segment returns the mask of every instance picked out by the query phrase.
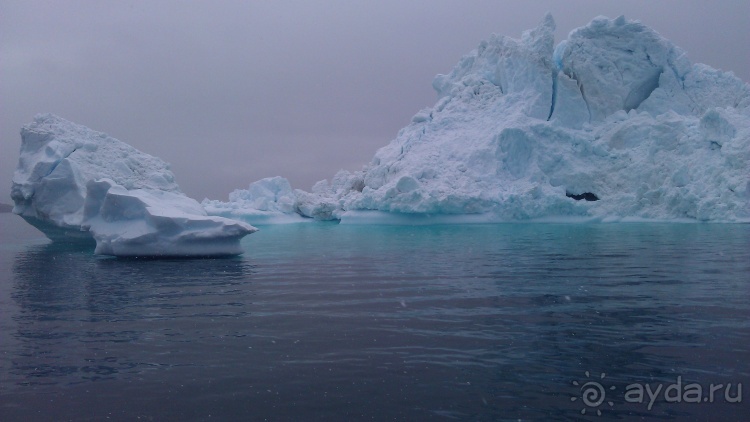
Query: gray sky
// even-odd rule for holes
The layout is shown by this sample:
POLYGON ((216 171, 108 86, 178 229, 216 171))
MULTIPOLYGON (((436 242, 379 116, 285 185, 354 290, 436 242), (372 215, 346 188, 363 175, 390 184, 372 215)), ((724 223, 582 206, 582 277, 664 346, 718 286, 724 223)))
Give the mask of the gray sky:
POLYGON ((264 177, 279 175, 289 178, 293 186, 308 190, 315 181, 331 177, 338 169, 358 170, 422 108, 433 105, 436 98, 430 84, 435 74, 449 72, 457 61, 493 32, 518 37, 523 30, 535 27, 546 11, 551 11, 557 22, 557 42, 598 15, 639 19, 687 51, 691 60, 732 72, 750 82, 750 1, 614 1, 592 0, 566 1, 269 1, 265 2, 213 1, 1 1, 0 6, 0 182, 0 202, 10 203, 10 187, 20 145, 19 128, 41 112, 50 112, 108 134, 169 162, 183 191, 195 198, 226 199, 228 192, 264 177))

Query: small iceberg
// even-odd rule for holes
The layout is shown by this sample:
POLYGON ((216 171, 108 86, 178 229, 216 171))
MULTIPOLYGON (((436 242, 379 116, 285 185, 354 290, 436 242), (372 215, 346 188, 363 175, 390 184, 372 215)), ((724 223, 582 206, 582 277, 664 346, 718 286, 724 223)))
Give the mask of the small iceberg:
POLYGON ((237 255, 243 253, 239 240, 258 230, 249 224, 216 216, 209 216, 199 203, 181 192, 167 163, 105 134, 71 122, 51 114, 41 114, 21 130, 22 141, 20 157, 14 176, 11 196, 15 204, 13 211, 54 241, 96 242, 95 253, 102 255, 152 257, 191 257, 237 255))

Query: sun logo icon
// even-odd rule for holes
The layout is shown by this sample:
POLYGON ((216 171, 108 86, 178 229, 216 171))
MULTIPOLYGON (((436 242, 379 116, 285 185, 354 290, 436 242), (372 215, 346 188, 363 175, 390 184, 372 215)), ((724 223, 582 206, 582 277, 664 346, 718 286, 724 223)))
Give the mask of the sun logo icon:
MULTIPOLYGON (((588 408, 595 409, 598 416, 601 416, 602 413, 599 407, 605 402, 606 398, 606 390, 602 383, 595 381, 587 381, 573 381, 572 385, 579 387, 580 397, 578 396, 571 397, 571 401, 574 402, 580 398, 585 407, 581 410, 580 414, 586 414, 588 408)), ((599 380, 604 380, 606 375, 605 373, 601 373, 599 380)), ((611 407, 615 404, 611 401, 606 401, 606 403, 611 407)), ((591 378, 588 370, 585 373, 587 379, 591 378)), ((610 386, 607 390, 615 390, 616 386, 610 386)))

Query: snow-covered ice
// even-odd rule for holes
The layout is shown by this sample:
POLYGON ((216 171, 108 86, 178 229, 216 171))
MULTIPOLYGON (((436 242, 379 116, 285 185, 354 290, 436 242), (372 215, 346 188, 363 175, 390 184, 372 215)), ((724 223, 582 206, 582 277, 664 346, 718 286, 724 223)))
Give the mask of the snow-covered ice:
MULTIPOLYGON (((419 111, 409 124, 360 171, 341 171, 330 181, 319 181, 310 192, 285 188, 282 203, 276 190, 251 195, 252 201, 235 195, 228 204, 210 200, 211 210, 231 209, 234 216, 262 211, 354 222, 505 221, 532 220, 617 221, 646 220, 750 222, 750 86, 730 73, 701 64, 691 64, 684 52, 653 30, 637 21, 599 17, 570 33, 567 39, 554 46, 554 20, 547 14, 538 27, 524 33, 520 39, 493 35, 460 60, 450 73, 437 76, 432 83, 439 97, 435 106, 419 111)), ((274 186, 286 184, 275 178, 274 186)))
POLYGON ((106 135, 50 114, 42 114, 21 130, 22 142, 19 163, 14 175, 11 195, 15 205, 13 211, 54 240, 66 239, 95 240, 97 254, 124 256, 209 256, 241 254, 242 250, 239 243, 241 238, 258 230, 248 224, 207 214, 200 204, 181 192, 167 163, 106 135))

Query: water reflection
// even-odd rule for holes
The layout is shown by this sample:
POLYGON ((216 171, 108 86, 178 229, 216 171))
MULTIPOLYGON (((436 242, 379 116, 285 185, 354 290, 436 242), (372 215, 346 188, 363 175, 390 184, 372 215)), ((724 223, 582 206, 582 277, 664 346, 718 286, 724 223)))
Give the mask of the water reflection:
POLYGON ((32 246, 17 255, 13 265, 14 285, 11 296, 20 309, 14 318, 17 328, 15 339, 19 344, 12 362, 12 373, 18 384, 74 383, 78 381, 111 378, 124 373, 134 374, 154 367, 190 364, 179 359, 154 360, 154 348, 165 348, 153 339, 167 337, 179 340, 191 318, 234 318, 249 314, 251 303, 251 280, 254 268, 242 258, 184 260, 124 260, 94 256, 90 249, 56 243, 46 245, 32 246), (160 324, 161 320, 170 320, 169 324, 160 324))

